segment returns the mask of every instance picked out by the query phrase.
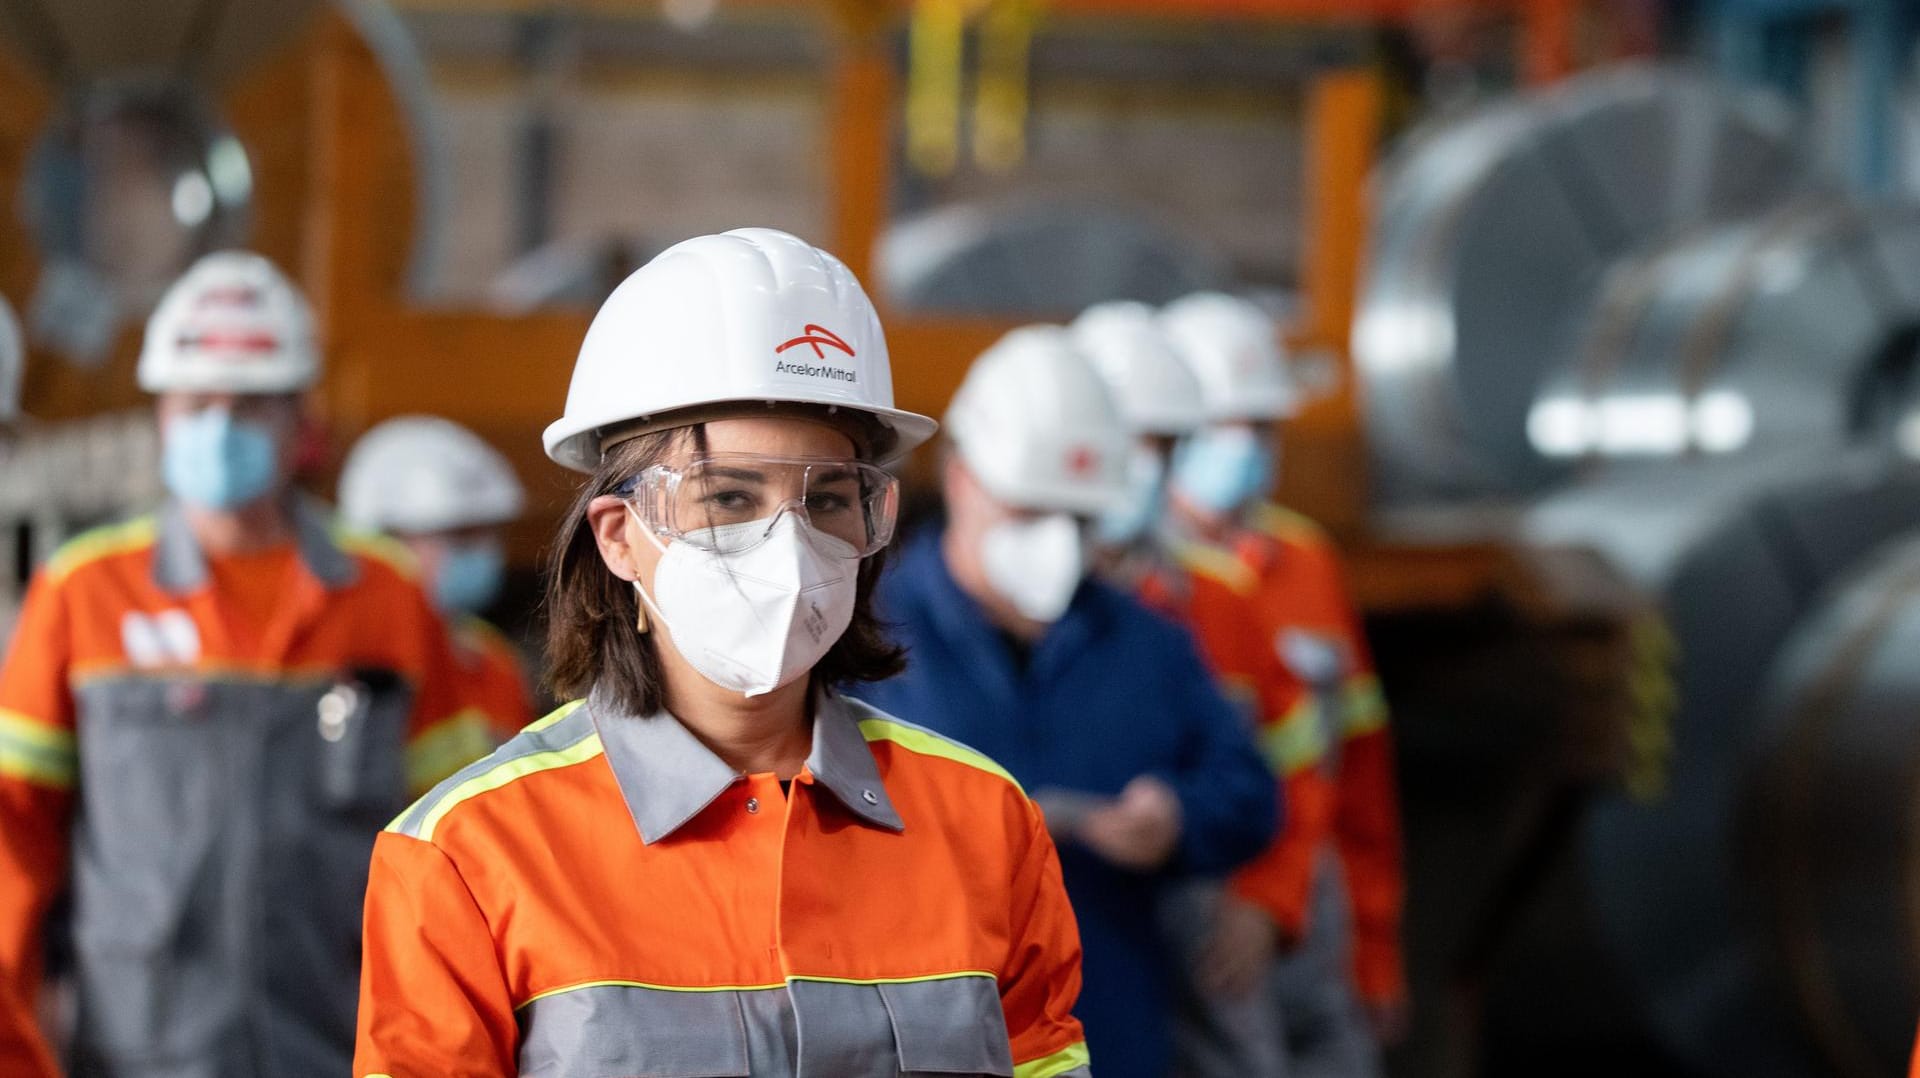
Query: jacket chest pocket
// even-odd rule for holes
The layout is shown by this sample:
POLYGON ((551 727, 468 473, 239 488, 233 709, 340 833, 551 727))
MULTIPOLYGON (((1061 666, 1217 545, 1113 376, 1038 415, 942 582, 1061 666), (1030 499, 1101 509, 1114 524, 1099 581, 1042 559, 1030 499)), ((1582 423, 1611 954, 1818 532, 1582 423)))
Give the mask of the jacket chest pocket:
POLYGON ((302 698, 287 731, 305 745, 298 758, 313 760, 311 775, 316 800, 322 807, 339 812, 366 811, 383 823, 406 804, 405 736, 413 695, 407 683, 389 670, 358 669, 302 698))
POLYGON ((1011 1052, 995 978, 971 975, 873 985, 795 980, 790 986, 797 1016, 800 1074, 804 1078, 846 1075, 1012 1076, 1011 1052))
POLYGON ((572 990, 535 1000, 520 1013, 521 1037, 518 1062, 520 1078, 746 1078, 759 1072, 751 1069, 745 1016, 738 991, 674 991, 633 986, 606 985, 572 990))
POLYGON ((901 1071, 908 1075, 976 1075, 1009 1076, 1014 1074, 1010 1046, 996 980, 980 975, 929 981, 878 985, 878 992, 887 1009, 896 1042, 901 1071))
POLYGON ((126 679, 94 683, 79 688, 79 747, 86 836, 102 860, 111 865, 165 865, 183 869, 209 852, 237 801, 244 803, 258 764, 256 747, 235 731, 217 705, 215 687, 193 680, 126 679))

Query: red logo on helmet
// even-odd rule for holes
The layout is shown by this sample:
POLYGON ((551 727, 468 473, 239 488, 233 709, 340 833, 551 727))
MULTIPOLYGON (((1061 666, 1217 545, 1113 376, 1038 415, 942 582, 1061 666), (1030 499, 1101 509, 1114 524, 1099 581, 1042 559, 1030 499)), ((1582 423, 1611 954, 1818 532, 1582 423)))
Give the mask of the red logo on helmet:
POLYGON ((260 305, 262 297, 258 289, 247 286, 233 286, 207 289, 197 297, 194 306, 201 309, 218 306, 252 307, 260 305))
POLYGON ((1076 446, 1067 451, 1066 466, 1068 474, 1077 479, 1089 478, 1099 469, 1100 455, 1088 446, 1076 446))
POLYGON ((811 347, 818 359, 825 359, 822 344, 836 349, 851 357, 855 355, 854 349, 841 338, 825 328, 814 324, 808 324, 803 327, 803 335, 794 338, 776 347, 775 352, 779 354, 797 345, 806 345, 811 347))
POLYGON ((243 358, 277 352, 281 346, 279 338, 271 333, 259 332, 211 330, 184 334, 178 339, 178 346, 183 349, 195 349, 232 358, 243 358))

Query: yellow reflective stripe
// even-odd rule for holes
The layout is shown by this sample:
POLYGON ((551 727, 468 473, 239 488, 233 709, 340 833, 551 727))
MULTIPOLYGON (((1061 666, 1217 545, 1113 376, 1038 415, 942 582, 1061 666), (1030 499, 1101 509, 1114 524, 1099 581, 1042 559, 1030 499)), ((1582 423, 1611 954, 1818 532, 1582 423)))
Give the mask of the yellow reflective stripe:
POLYGON ((584 704, 584 700, 575 700, 561 706, 544 717, 536 720, 523 728, 522 733, 532 733, 546 729, 556 724, 570 715, 584 704))
POLYGON ((828 983, 866 986, 877 985, 922 983, 973 977, 997 980, 997 975, 988 971, 970 970, 946 973, 896 978, 849 979, 818 976, 792 976, 787 981, 768 984, 734 984, 703 986, 673 985, 617 979, 587 981, 554 988, 538 993, 516 1006, 516 1011, 543 999, 572 992, 604 987, 637 989, 677 993, 749 992, 779 990, 794 982, 828 983))
POLYGON ((340 678, 337 668, 318 665, 295 667, 269 666, 248 667, 230 663, 196 661, 192 663, 156 669, 117 662, 103 662, 77 664, 69 675, 69 685, 78 687, 99 681, 125 677, 137 678, 144 681, 180 681, 203 682, 211 680, 307 687, 335 684, 340 678))
POLYGON ((1319 545, 1327 542, 1326 532, 1310 518, 1274 503, 1263 503, 1254 509, 1252 517, 1256 529, 1275 539, 1295 541, 1307 545, 1319 545))
POLYGON ((990 971, 974 970, 965 970, 954 972, 895 978, 865 978, 857 979, 794 975, 788 981, 870 986, 879 985, 925 983, 963 978, 983 978, 997 981, 997 974, 990 971))
POLYGON ((511 759, 455 786, 439 799, 423 818, 417 829, 417 837, 424 841, 431 841, 437 824, 459 804, 468 799, 504 786, 520 778, 546 770, 572 765, 601 755, 603 748, 597 731, 564 748, 511 759))
POLYGON ((1317 700, 1310 694, 1303 694, 1296 704, 1280 721, 1265 728, 1259 735, 1262 749, 1271 769, 1282 777, 1288 777, 1303 769, 1318 764, 1325 756, 1328 747, 1325 733, 1319 720, 1317 700))
POLYGON ((859 729, 867 741, 883 740, 893 742, 910 751, 954 761, 1000 777, 1020 790, 1020 785, 1006 770, 985 755, 927 731, 895 721, 881 718, 868 718, 859 721, 859 729))
POLYGON ((1014 1078, 1055 1078, 1078 1068, 1090 1067, 1090 1054, 1083 1040, 1039 1059, 1017 1064, 1014 1069, 1014 1078))
POLYGON ((405 578, 412 580, 419 577, 419 561, 408 548, 397 540, 379 534, 360 531, 336 525, 329 534, 335 545, 342 551, 381 562, 405 578))
POLYGON ((1384 729, 1388 723, 1388 710, 1384 694, 1377 676, 1362 673, 1349 679, 1343 689, 1343 733, 1345 737, 1357 737, 1384 729))
POLYGON ((1214 546, 1195 542, 1176 542, 1169 551, 1176 563, 1187 572, 1215 580, 1241 595, 1249 594, 1256 589, 1258 577, 1247 564, 1231 552, 1214 546))
POLYGON ((75 740, 72 734, 13 711, 0 710, 0 775, 48 786, 65 787, 72 785, 77 762, 75 740))
POLYGON ((543 999, 570 993, 597 988, 628 988, 677 993, 705 993, 771 991, 786 987, 785 982, 755 985, 679 986, 624 980, 597 980, 562 986, 538 993, 516 1006, 517 1011, 543 999))
POLYGON ((46 574, 52 581, 62 579, 83 565, 116 554, 135 550, 153 543, 157 534, 157 520, 149 516, 87 531, 64 544, 56 551, 46 566, 46 574))
POLYGON ((406 749, 408 779, 411 791, 423 793, 461 768, 487 755, 495 746, 490 727, 483 712, 469 708, 433 725, 411 740, 406 749))

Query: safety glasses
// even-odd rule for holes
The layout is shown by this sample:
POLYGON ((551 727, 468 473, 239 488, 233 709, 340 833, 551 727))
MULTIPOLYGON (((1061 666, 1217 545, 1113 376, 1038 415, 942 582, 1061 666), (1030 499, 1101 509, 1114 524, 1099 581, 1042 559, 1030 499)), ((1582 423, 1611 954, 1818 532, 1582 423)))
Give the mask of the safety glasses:
POLYGON ((890 543, 898 514, 899 486, 897 479, 879 467, 860 461, 774 457, 749 454, 712 454, 682 466, 655 465, 630 479, 614 492, 630 501, 640 518, 659 535, 723 555, 741 553, 764 542, 783 512, 792 512, 819 534, 842 541, 822 546, 839 556, 864 559, 890 543))

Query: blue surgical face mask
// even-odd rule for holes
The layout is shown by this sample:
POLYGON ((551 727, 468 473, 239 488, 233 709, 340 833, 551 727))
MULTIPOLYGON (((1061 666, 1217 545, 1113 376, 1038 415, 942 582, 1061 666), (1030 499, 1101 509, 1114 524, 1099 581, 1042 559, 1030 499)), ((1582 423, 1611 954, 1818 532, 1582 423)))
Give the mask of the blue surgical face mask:
POLYGON ((1166 466, 1161 454, 1144 444, 1133 448, 1128 465, 1126 501, 1123 505, 1100 516, 1095 523, 1095 538, 1101 545, 1115 547, 1130 545, 1144 535, 1159 519, 1165 504, 1166 482, 1166 466))
POLYGON ((1227 514, 1269 493, 1274 479, 1273 448, 1248 427, 1213 427, 1197 432, 1175 451, 1172 482, 1181 495, 1201 509, 1216 514, 1227 514))
POLYGON ((278 477, 279 449, 274 429, 254 421, 235 418, 227 408, 214 407, 174 417, 167 422, 163 434, 161 470, 163 481, 170 492, 182 501, 206 509, 225 510, 247 505, 272 492, 278 477))
POLYGON ((440 611, 450 614, 473 614, 487 608, 498 595, 504 578, 505 556, 500 543, 494 539, 450 546, 440 559, 434 583, 434 596, 440 611))

